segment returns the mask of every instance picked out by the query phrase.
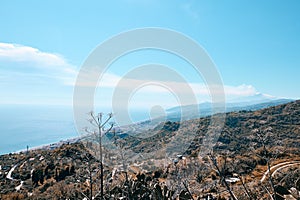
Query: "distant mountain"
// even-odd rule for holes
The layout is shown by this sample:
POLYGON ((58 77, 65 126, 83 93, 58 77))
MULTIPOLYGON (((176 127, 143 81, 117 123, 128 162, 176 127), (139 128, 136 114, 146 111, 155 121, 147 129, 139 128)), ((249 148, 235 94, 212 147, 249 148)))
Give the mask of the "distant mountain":
MULTIPOLYGON (((225 112, 229 112, 245 110, 248 111, 253 111, 257 110, 287 103, 294 101, 293 99, 289 99, 279 98, 264 94, 258 92, 256 95, 250 96, 230 100, 225 103, 225 112)), ((215 109, 218 111, 213 111, 213 104, 209 102, 205 102, 197 105, 191 105, 174 107, 167 110, 167 119, 173 121, 178 121, 182 119, 185 120, 191 119, 195 119, 201 117, 203 117, 218 113, 220 109, 215 109), (181 114, 184 109, 184 116, 181 114)), ((217 108, 219 106, 214 106, 217 108)))
MULTIPOLYGON (((200 104, 194 105, 190 105, 174 107, 166 110, 166 116, 156 118, 121 127, 122 132, 131 135, 139 135, 143 134, 149 130, 156 128, 157 129, 162 128, 162 122, 169 121, 173 122, 177 122, 194 119, 198 119, 204 117, 210 116, 224 110, 224 109, 219 109, 217 105, 213 111, 213 104, 209 102, 205 102, 200 104), (184 110, 184 112, 181 111, 184 110)), ((292 99, 288 99, 273 97, 265 94, 258 93, 254 95, 236 99, 232 99, 225 104, 225 110, 226 113, 230 112, 247 111, 254 111, 279 105, 288 103, 296 101, 292 99)))

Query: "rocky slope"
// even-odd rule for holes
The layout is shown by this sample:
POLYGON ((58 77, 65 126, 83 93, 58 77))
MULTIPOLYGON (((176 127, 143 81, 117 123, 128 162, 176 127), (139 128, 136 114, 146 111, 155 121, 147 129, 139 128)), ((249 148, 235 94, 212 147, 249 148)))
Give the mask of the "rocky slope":
MULTIPOLYGON (((161 125, 154 130, 148 130, 148 133, 156 133, 148 137, 140 138, 130 136, 123 138, 110 138, 120 147, 117 155, 113 155, 114 150, 108 151, 104 149, 105 158, 111 162, 105 162, 104 174, 105 184, 105 199, 234 199, 272 199, 300 199, 300 100, 290 103, 255 111, 243 111, 227 113, 225 124, 212 152, 206 156, 199 156, 200 149, 210 124, 210 117, 186 121, 181 123, 175 122, 167 122, 161 125), (192 133, 196 136, 183 154, 165 158, 164 148, 173 137, 179 134, 179 139, 185 140, 186 133, 192 133), (129 162, 130 151, 138 155, 149 152, 155 152, 155 156, 136 160, 136 162, 129 162)), ((99 164, 96 154, 86 149, 86 140, 79 143, 65 144, 53 149, 40 149, 16 154, 0 155, 0 199, 88 199, 92 197, 99 200, 99 164)))

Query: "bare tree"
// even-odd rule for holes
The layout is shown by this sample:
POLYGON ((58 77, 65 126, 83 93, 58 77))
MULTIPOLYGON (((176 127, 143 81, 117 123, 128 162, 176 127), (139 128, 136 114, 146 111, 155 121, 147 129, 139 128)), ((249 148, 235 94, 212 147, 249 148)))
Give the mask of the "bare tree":
POLYGON ((210 155, 209 153, 209 157, 212 162, 213 165, 217 171, 220 177, 220 180, 222 184, 224 184, 228 192, 233 200, 237 200, 237 198, 233 192, 230 186, 226 180, 225 178, 226 178, 225 172, 227 164, 227 159, 225 156, 223 165, 219 165, 219 164, 215 156, 211 153, 210 155))
POLYGON ((94 190, 95 182, 96 181, 94 176, 95 170, 94 172, 94 168, 92 165, 94 159, 91 154, 85 154, 83 159, 86 164, 87 168, 81 170, 85 170, 81 173, 77 173, 76 175, 80 182, 82 180, 87 180, 89 181, 87 191, 85 186, 83 190, 81 184, 79 184, 79 188, 80 192, 86 199, 91 200, 93 199, 94 190))
POLYGON ((267 144, 268 135, 266 131, 262 131, 261 129, 254 129, 253 131, 256 135, 263 148, 263 155, 257 155, 265 160, 266 160, 268 171, 267 169, 269 182, 272 190, 272 193, 265 187, 264 186, 265 189, 268 193, 271 198, 276 200, 276 194, 275 187, 271 173, 271 168, 270 164, 271 158, 270 153, 267 149, 266 143, 267 144), (271 194, 273 193, 273 195, 271 194))
POLYGON ((114 141, 113 141, 117 148, 118 148, 120 156, 121 156, 121 160, 123 169, 123 171, 125 174, 125 185, 127 189, 127 197, 130 199, 132 191, 131 193, 130 189, 131 190, 129 182, 128 174, 127 169, 127 159, 125 157, 124 146, 125 148, 125 141, 118 137, 117 136, 114 128, 113 133, 113 137, 114 141))
POLYGON ((106 118, 105 119, 103 113, 98 113, 96 116, 92 110, 89 114, 90 115, 90 119, 88 120, 90 123, 94 128, 95 129, 91 131, 87 128, 86 127, 85 131, 93 136, 96 141, 98 148, 100 165, 100 191, 101 199, 104 199, 104 181, 103 158, 103 150, 102 137, 109 133, 112 129, 114 125, 113 123, 109 123, 113 116, 112 112, 111 114, 110 112, 106 118))
POLYGON ((240 172, 237 172, 240 170, 236 169, 236 167, 233 162, 230 162, 231 167, 234 169, 235 169, 237 177, 241 182, 243 190, 244 190, 244 194, 246 194, 246 196, 247 196, 249 200, 255 199, 255 197, 252 192, 250 188, 247 186, 245 181, 244 178, 240 172))

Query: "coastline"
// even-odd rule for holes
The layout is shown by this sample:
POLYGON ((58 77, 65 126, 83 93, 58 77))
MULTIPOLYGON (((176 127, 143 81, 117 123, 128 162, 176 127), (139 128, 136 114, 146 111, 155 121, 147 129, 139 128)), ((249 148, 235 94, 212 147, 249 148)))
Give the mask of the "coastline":
MULTIPOLYGON (((66 140, 61 140, 58 142, 51 143, 45 144, 40 145, 28 148, 28 151, 41 150, 52 150, 57 148, 65 144, 72 144, 81 141, 81 137, 74 137, 76 138, 64 139, 66 140)), ((7 153, 1 154, 0 155, 1 156, 11 154, 15 154, 26 153, 27 151, 27 149, 22 149, 20 150, 19 150, 7 153)))

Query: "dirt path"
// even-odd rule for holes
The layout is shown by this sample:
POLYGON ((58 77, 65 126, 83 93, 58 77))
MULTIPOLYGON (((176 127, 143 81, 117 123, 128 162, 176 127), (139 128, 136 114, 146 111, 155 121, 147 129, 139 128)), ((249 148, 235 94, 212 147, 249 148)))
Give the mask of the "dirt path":
POLYGON ((270 168, 270 173, 269 170, 266 171, 260 181, 260 182, 264 182, 266 178, 267 179, 268 178, 268 174, 271 173, 271 177, 272 177, 279 171, 284 168, 290 167, 296 165, 300 165, 300 161, 288 161, 290 162, 286 162, 280 163, 275 165, 270 168))
MULTIPOLYGON (((15 180, 12 176, 12 174, 15 169, 21 162, 19 162, 16 164, 11 168, 6 176, 7 179, 14 181, 18 180, 16 178, 15 180)), ((20 184, 19 185, 15 187, 16 191, 19 191, 23 185, 24 181, 20 180, 20 184)), ((21 169, 25 164, 27 161, 24 161, 20 166, 21 169)), ((31 175, 32 177, 33 168, 31 171, 31 175)))
POLYGON ((8 173, 6 177, 6 178, 10 180, 14 180, 15 179, 11 177, 13 176, 11 176, 13 172, 18 165, 19 164, 17 164, 13 166, 8 173))

